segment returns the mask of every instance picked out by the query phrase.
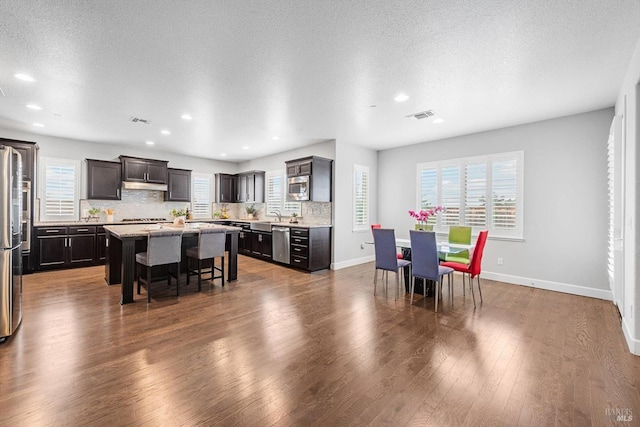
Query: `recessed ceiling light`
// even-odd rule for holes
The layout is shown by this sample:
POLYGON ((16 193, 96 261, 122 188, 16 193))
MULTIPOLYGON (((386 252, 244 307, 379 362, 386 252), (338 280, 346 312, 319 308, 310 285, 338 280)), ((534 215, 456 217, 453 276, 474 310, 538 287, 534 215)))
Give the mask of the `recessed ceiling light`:
POLYGON ((26 107, 33 110, 42 110, 42 107, 39 106, 34 104, 27 104, 26 107))
POLYGON ((220 156, 222 157, 226 157, 226 153, 221 153, 220 156))
POLYGON ((33 126, 38 127, 44 127, 44 124, 40 123, 33 123, 33 126))
POLYGON ((32 77, 26 74, 20 73, 13 74, 17 79, 28 82, 35 82, 36 80, 32 77))
POLYGON ((243 146, 242 148, 243 150, 247 150, 250 148, 247 146, 243 146))
POLYGON ((272 140, 279 140, 279 137, 278 136, 274 136, 273 135, 272 140))
POLYGON ((192 116, 188 114, 183 114, 181 117, 182 119, 190 121, 191 119, 192 121, 192 116))
POLYGON ((397 102, 403 102, 409 99, 409 98, 406 94, 400 93, 402 94, 399 94, 393 99, 397 102))
POLYGON ((170 131, 165 129, 166 130, 161 130, 161 133, 165 135, 170 135, 171 133, 170 131))
POLYGON ((149 145, 154 145, 154 142, 152 141, 146 141, 146 144, 149 145))
POLYGON ((441 118, 438 118, 434 119, 432 123, 437 124, 443 123, 444 121, 445 120, 441 118))

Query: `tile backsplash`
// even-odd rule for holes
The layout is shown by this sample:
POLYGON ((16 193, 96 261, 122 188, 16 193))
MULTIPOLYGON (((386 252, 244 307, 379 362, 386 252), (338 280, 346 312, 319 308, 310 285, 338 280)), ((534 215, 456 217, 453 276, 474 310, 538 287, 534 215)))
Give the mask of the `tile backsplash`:
POLYGON ((144 190, 132 190, 122 189, 122 197, 120 201, 102 200, 80 200, 80 209, 81 217, 88 216, 88 209, 97 208, 101 209, 100 220, 106 220, 106 213, 103 211, 108 208, 114 209, 114 220, 119 221, 125 218, 164 218, 171 219, 170 212, 174 209, 183 209, 190 208, 190 203, 186 202, 168 202, 164 201, 164 192, 160 191, 144 190))
MULTIPOLYGON (((131 190, 123 189, 121 201, 97 200, 80 199, 80 209, 81 217, 87 217, 89 209, 96 208, 101 209, 100 220, 105 221, 106 217, 105 209, 110 208, 114 210, 114 221, 120 221, 126 218, 162 218, 171 219, 170 212, 174 209, 183 209, 190 208, 190 202, 164 202, 164 192, 148 190, 131 190)), ((299 221, 306 224, 332 224, 332 203, 316 202, 301 202, 301 214, 299 221)), ((212 203, 212 213, 221 211, 224 205, 232 219, 247 219, 246 207, 252 203, 229 203, 225 204, 212 203)), ((261 220, 274 220, 275 216, 267 216, 266 203, 253 203, 257 208, 257 218, 261 220)), ((282 221, 288 221, 290 216, 284 216, 282 221)))

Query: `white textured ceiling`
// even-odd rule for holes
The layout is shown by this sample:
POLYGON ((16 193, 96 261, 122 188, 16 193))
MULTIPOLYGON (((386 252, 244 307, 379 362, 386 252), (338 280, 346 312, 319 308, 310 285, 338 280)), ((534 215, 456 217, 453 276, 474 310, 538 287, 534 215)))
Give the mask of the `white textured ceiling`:
POLYGON ((139 146, 152 139, 157 149, 223 160, 242 161, 329 139, 383 149, 593 110, 613 105, 632 53, 640 35, 640 2, 636 0, 531 1, 333 0, 59 0, 55 1, 1 0, 0 9, 0 89, 0 127, 82 140, 139 146), (432 108, 446 122, 436 125, 430 120, 408 120, 405 115, 432 108), (13 78, 18 72, 31 74, 38 81, 28 84, 13 78), (150 120, 150 125, 129 122, 132 116, 150 120), (399 104, 393 98, 402 92, 410 98, 399 104), (24 106, 32 102, 44 108, 34 112, 24 106), (179 118, 186 111, 194 117, 188 122, 179 118), (161 129, 170 129, 172 135, 161 135, 161 129), (34 122, 45 124, 43 128, 33 127, 34 122))

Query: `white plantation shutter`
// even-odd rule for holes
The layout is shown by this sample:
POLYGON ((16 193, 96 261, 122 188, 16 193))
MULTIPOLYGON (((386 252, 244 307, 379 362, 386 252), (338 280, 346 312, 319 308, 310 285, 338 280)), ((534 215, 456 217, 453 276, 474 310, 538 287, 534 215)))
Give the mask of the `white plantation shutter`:
MULTIPOLYGON (((419 205, 421 210, 434 209, 438 204, 438 168, 428 168, 426 169, 422 169, 419 173, 419 182, 420 194, 419 205)), ((435 225, 437 216, 433 216, 428 219, 427 224, 430 225, 435 225)))
POLYGON ((79 197, 79 178, 80 164, 78 161, 62 159, 48 158, 44 157, 43 160, 44 183, 41 198, 41 220, 49 221, 62 220, 75 220, 79 219, 78 211, 79 197))
POLYGON ((608 222, 608 260, 607 265, 608 275, 610 283, 610 287, 614 290, 615 276, 615 136, 613 132, 611 132, 607 144, 607 167, 608 189, 608 209, 609 213, 608 222))
POLYGON ((511 230, 517 227, 518 182, 517 165, 517 160, 495 161, 492 166, 492 203, 493 207, 492 224, 494 229, 498 229, 511 230))
POLYGON ((482 228, 486 226, 487 198, 487 181, 486 177, 487 171, 487 167, 486 162, 480 163, 467 164, 465 167, 465 199, 464 222, 467 226, 478 227, 482 228))
POLYGON ((447 226, 460 224, 461 192, 460 166, 446 166, 441 168, 441 178, 440 182, 441 188, 441 200, 440 204, 445 208, 445 212, 440 214, 442 224, 447 226))
POLYGON ((367 230, 369 227, 369 167, 360 165, 354 165, 354 171, 353 192, 354 196, 353 217, 353 230, 367 230))
POLYGON ((192 211, 194 218, 211 218, 212 214, 211 209, 212 198, 211 193, 213 176, 210 174, 194 173, 192 176, 192 211))
POLYGON ((471 226, 476 233, 481 230, 488 229, 492 237, 523 238, 523 151, 419 164, 417 172, 418 186, 417 190, 418 204, 422 210, 441 205, 447 210, 437 215, 437 221, 433 219, 437 231, 447 232, 450 225, 462 225, 471 226))
POLYGON ((272 212, 278 211, 283 215, 291 215, 292 213, 301 214, 301 202, 290 202, 286 201, 286 178, 284 170, 266 172, 266 216, 273 216, 272 212))

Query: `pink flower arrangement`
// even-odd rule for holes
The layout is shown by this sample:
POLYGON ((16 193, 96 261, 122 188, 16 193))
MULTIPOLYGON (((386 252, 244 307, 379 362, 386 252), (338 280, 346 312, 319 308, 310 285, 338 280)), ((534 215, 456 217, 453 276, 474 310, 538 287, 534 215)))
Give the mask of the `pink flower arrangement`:
POLYGON ((433 216, 439 212, 444 211, 444 209, 441 205, 431 209, 425 210, 421 210, 417 212, 412 210, 408 211, 409 215, 414 218, 420 223, 425 223, 428 221, 429 217, 433 216))

